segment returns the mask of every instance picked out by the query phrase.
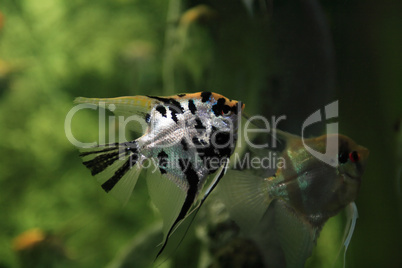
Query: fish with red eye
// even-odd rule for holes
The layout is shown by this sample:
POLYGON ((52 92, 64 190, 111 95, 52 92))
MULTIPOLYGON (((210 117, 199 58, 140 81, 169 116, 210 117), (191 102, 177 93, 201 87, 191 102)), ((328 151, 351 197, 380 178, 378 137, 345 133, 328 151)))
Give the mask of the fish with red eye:
POLYGON ((353 163, 355 163, 359 161, 360 160, 360 156, 358 152, 357 151, 353 151, 351 152, 344 152, 340 153, 338 159, 339 163, 343 164, 347 162, 349 160, 353 163))
POLYGON ((230 116, 232 113, 230 110, 226 112, 223 110, 222 111, 222 116, 230 116))
MULTIPOLYGON (((277 160, 277 168, 275 174, 269 177, 259 177, 254 170, 229 170, 226 177, 219 184, 217 198, 224 204, 230 215, 243 232, 253 237, 258 237, 263 234, 263 230, 272 230, 278 240, 286 262, 286 267, 304 267, 305 261, 311 254, 321 229, 329 218, 336 215, 344 208, 350 211, 348 221, 352 222, 350 226, 356 221, 357 211, 353 202, 357 196, 363 174, 367 161, 369 151, 344 135, 336 134, 329 134, 314 138, 307 139, 283 132, 276 129, 276 135, 285 146, 277 160), (337 139, 338 148, 330 154, 331 163, 338 163, 333 165, 327 164, 322 156, 327 152, 327 142, 331 139, 337 139), (320 153, 316 156, 307 151, 306 146, 311 148, 320 153)), ((344 239, 346 249, 351 237, 354 227, 350 227, 348 237, 344 239)), ((270 242, 264 241, 263 250, 270 242)), ((267 263, 272 263, 267 258, 267 263)))
POLYGON ((349 155, 349 159, 354 163, 358 162, 360 159, 360 155, 355 151, 351 152, 349 155))

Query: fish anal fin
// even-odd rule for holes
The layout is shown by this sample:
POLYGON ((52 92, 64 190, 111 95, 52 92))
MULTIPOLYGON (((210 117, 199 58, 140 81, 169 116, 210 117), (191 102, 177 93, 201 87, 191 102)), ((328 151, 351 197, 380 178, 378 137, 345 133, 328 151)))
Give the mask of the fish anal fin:
POLYGON ((217 188, 216 197, 222 201, 222 202, 228 210, 232 219, 238 224, 242 231, 246 233, 253 230, 259 223, 269 206, 271 201, 268 192, 269 182, 266 180, 248 173, 239 171, 229 170, 219 184, 217 188))
POLYGON ((315 238, 318 231, 306 220, 296 214, 291 208, 287 206, 285 202, 281 200, 275 201, 274 224, 276 233, 286 259, 286 267, 291 268, 304 267, 305 262, 311 255, 315 242, 315 238))
POLYGON ((204 194, 200 201, 196 204, 198 192, 198 184, 193 186, 193 188, 190 184, 181 210, 178 216, 171 226, 170 230, 165 234, 164 241, 162 242, 162 246, 156 256, 156 259, 164 252, 167 247, 168 240, 171 235, 174 235, 175 247, 170 247, 169 251, 174 250, 180 245, 187 233, 198 212, 202 205, 224 175, 226 171, 228 165, 228 161, 219 168, 211 182, 208 187, 204 192, 204 194))
POLYGON ((148 189, 149 194, 152 202, 161 214, 163 221, 163 233, 165 238, 166 236, 176 220, 180 213, 182 207, 185 201, 187 193, 182 187, 178 187, 173 180, 167 179, 164 175, 160 174, 157 168, 153 169, 153 168, 148 170, 148 173, 146 178, 148 189))

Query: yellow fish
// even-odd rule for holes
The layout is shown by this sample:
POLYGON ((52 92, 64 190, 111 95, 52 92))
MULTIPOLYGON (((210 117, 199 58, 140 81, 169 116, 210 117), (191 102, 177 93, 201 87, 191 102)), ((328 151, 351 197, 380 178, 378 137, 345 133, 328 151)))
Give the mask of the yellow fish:
MULTIPOLYGON (((216 195, 226 206, 232 219, 247 233, 266 228, 262 220, 266 214, 270 205, 274 206, 274 230, 285 257, 287 267, 303 267, 306 260, 311 254, 314 245, 321 229, 326 221, 346 207, 354 208, 354 201, 357 196, 369 151, 344 135, 331 134, 309 139, 302 140, 300 137, 277 130, 278 137, 286 143, 285 148, 279 156, 282 162, 273 176, 264 178, 245 171, 229 170, 225 178, 221 181, 216 195), (330 154, 326 154, 327 140, 338 141, 338 149, 330 154), (307 150, 306 146, 318 153, 315 157, 307 150), (325 160, 316 156, 325 155, 325 160)), ((352 234, 350 232, 345 244, 346 248, 352 234)))

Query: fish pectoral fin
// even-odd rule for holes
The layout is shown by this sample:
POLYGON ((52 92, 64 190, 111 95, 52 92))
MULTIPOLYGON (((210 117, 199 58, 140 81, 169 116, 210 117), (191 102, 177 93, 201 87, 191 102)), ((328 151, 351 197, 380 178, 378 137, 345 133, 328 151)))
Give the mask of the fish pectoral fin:
POLYGON ((268 208, 270 204, 271 200, 268 194, 268 189, 269 185, 267 181, 260 177, 258 177, 244 171, 229 170, 219 184, 216 191, 215 195, 217 199, 221 200, 229 212, 231 217, 239 226, 244 232, 247 232, 254 229, 259 223, 268 208))
POLYGON ((124 204, 127 202, 137 182, 141 169, 138 163, 138 153, 136 147, 135 142, 118 144, 118 143, 94 147, 80 150, 80 155, 83 160, 83 164, 90 170, 105 191, 109 193, 115 198, 124 204), (126 150, 129 143, 131 151, 126 150))
POLYGON ((358 211, 355 202, 352 202, 346 206, 346 224, 344 233, 342 241, 343 244, 339 250, 337 259, 339 257, 340 253, 344 246, 343 263, 343 267, 345 267, 346 255, 348 247, 353 235, 356 223, 358 216, 358 211))
POLYGON ((227 159, 223 165, 215 172, 215 175, 211 182, 209 183, 208 187, 204 192, 203 197, 199 200, 198 204, 195 204, 194 208, 187 214, 190 214, 197 210, 196 214, 197 213, 199 209, 206 200, 207 198, 212 192, 218 184, 219 182, 226 173, 229 164, 229 160, 227 159))

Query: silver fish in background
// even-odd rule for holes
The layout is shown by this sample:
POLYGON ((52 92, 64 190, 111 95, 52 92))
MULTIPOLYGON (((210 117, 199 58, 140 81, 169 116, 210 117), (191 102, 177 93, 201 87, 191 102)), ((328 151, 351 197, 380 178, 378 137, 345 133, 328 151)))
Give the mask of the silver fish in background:
POLYGON ((283 162, 274 175, 269 177, 263 177, 254 175, 251 170, 246 171, 229 170, 218 187, 215 197, 221 200, 229 212, 230 216, 238 225, 243 233, 247 234, 260 247, 260 254, 264 260, 265 267, 292 267, 304 267, 305 261, 310 257, 320 231, 327 220, 338 213, 346 207, 348 211, 354 213, 350 218, 349 235, 344 239, 345 245, 345 252, 352 235, 357 213, 354 201, 356 199, 369 152, 366 148, 358 145, 351 139, 343 135, 331 134, 304 140, 304 145, 301 138, 278 130, 279 138, 285 141, 285 147, 279 156, 283 162), (329 156, 336 165, 331 165, 311 154, 306 148, 307 146, 323 155, 326 153, 327 138, 333 138, 338 140, 338 148, 337 152, 329 156), (283 252, 271 254, 279 246, 283 252), (266 237, 272 238, 275 242, 268 246, 269 242, 266 237))
POLYGON ((162 247, 157 256, 163 251, 171 234, 188 215, 202 204, 225 173, 228 160, 235 148, 237 137, 238 120, 244 107, 241 102, 230 100, 219 94, 208 92, 190 94, 180 94, 166 97, 150 96, 137 96, 101 99, 77 98, 75 103, 92 104, 98 106, 109 107, 117 115, 122 116, 124 120, 132 119, 143 121, 139 125, 145 125, 144 134, 136 140, 96 146, 88 149, 82 149, 80 155, 83 159, 83 163, 97 179, 104 190, 123 202, 127 201, 131 194, 143 167, 144 160, 151 160, 157 168, 157 172, 146 177, 151 199, 162 215, 164 224, 163 230, 164 236, 162 247), (214 172, 216 175, 198 203, 197 199, 205 184, 208 176, 214 172))

